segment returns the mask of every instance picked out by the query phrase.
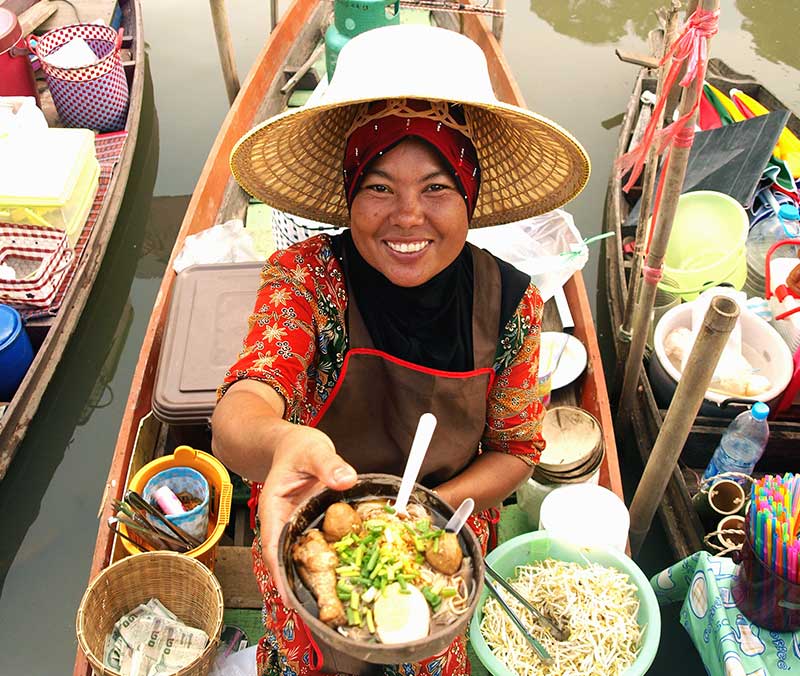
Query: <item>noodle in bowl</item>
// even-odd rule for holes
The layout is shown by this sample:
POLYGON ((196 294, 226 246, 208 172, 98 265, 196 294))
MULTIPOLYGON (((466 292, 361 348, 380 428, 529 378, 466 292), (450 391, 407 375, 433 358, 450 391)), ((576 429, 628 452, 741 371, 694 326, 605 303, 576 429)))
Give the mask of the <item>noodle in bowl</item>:
POLYGON ((299 507, 283 529, 279 544, 279 575, 295 608, 321 650, 324 660, 323 669, 348 673, 370 673, 370 665, 393 664, 417 661, 439 653, 465 631, 480 596, 484 571, 480 545, 469 528, 463 528, 456 538, 464 557, 457 570, 446 575, 423 562, 412 547, 428 538, 435 539, 453 510, 435 494, 422 486, 415 486, 408 509, 409 517, 401 518, 386 507, 388 501, 394 502, 400 482, 398 477, 379 474, 360 475, 355 486, 345 491, 324 490, 299 507), (369 568, 370 586, 408 584, 420 598, 423 592, 430 607, 430 628, 427 635, 404 642, 382 642, 364 621, 363 614, 374 609, 375 598, 362 599, 368 584, 364 574, 367 554, 375 551, 375 533, 380 533, 382 567, 377 561, 369 568), (297 546, 303 546, 311 531, 317 531, 317 541, 323 531, 337 555, 337 590, 347 612, 347 620, 327 624, 319 618, 324 602, 319 604, 309 588, 297 555, 297 546), (359 513, 363 527, 334 541, 323 528, 329 506, 348 503, 359 513), (399 552, 403 552, 402 539, 412 542, 409 557, 385 557, 387 539, 399 552), (353 622, 353 612, 360 613, 360 622, 353 622))
POLYGON ((660 614, 655 596, 646 577, 628 557, 611 548, 579 548, 554 540, 544 530, 522 535, 507 542, 488 555, 487 561, 535 606, 560 625, 571 630, 567 641, 558 642, 514 599, 503 590, 499 592, 554 659, 552 664, 544 665, 494 599, 484 596, 471 623, 470 638, 476 654, 489 671, 496 676, 593 676, 633 676, 646 673, 655 657, 660 637, 660 614))

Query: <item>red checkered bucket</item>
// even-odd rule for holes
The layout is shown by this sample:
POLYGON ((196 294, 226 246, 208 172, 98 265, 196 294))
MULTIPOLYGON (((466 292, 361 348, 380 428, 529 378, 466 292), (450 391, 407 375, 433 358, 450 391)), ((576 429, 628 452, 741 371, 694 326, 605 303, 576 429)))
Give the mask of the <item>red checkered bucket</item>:
POLYGON ((102 133, 124 129, 129 99, 129 90, 120 54, 123 32, 121 28, 118 32, 108 26, 92 24, 74 24, 53 29, 39 38, 28 37, 29 48, 39 59, 60 118, 65 126, 88 128, 102 133), (59 68, 48 63, 46 57, 76 37, 82 37, 98 58, 98 62, 91 66, 71 68, 59 68))
POLYGON ((69 246, 66 233, 58 230, 30 225, 16 225, 0 224, 0 264, 6 268, 0 268, 0 302, 20 308, 45 308, 51 305, 74 258, 74 253, 69 246), (15 280, 2 273, 7 272, 7 268, 13 268, 15 280))

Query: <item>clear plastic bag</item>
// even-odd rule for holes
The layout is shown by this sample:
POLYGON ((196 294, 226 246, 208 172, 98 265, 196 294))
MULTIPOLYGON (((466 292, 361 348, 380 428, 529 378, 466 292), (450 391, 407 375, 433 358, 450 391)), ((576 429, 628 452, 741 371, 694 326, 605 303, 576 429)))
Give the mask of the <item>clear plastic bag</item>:
POLYGON ((556 210, 540 216, 508 224, 470 230, 467 238, 472 244, 485 249, 531 276, 533 283, 537 286, 544 301, 552 297, 558 288, 562 287, 576 271, 581 270, 588 260, 588 248, 574 222, 572 215, 562 210, 556 210))

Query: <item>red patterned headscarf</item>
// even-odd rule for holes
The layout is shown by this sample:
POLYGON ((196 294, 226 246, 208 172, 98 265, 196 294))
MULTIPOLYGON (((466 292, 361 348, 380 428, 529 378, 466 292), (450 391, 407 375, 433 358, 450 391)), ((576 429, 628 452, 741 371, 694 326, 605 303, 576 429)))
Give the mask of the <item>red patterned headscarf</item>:
POLYGON ((408 137, 418 138, 432 145, 442 158, 451 172, 466 203, 468 218, 472 217, 477 199, 480 183, 480 169, 476 150, 469 138, 459 131, 436 120, 423 117, 404 117, 396 115, 388 115, 368 122, 354 130, 347 139, 344 160, 344 186, 348 207, 351 207, 366 169, 373 160, 389 150, 408 137))

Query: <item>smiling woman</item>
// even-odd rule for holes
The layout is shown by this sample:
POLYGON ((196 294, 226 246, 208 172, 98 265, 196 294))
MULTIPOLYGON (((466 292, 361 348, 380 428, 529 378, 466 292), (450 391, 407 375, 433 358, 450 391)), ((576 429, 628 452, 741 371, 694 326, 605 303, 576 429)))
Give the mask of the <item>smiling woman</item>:
MULTIPOLYGON (((588 178, 588 160, 579 144, 551 121, 494 99, 483 52, 471 40, 450 31, 418 26, 397 26, 372 30, 353 39, 341 50, 334 77, 319 104, 270 119, 241 139, 232 153, 233 174, 254 196, 292 214, 349 227, 340 235, 320 235, 275 253, 265 266, 244 349, 226 377, 212 422, 214 452, 235 471, 263 483, 260 489, 255 571, 266 605, 266 633, 258 659, 264 674, 315 674, 306 627, 275 580, 278 535, 294 508, 323 485, 338 491, 353 487, 357 473, 402 474, 420 414, 432 412, 439 421, 420 472, 420 481, 451 505, 472 497, 477 508, 469 523, 487 549, 496 506, 529 476, 544 446, 541 431, 543 408, 536 392, 543 301, 529 277, 485 251, 466 243, 467 228, 508 222, 557 208, 580 191, 588 178)), ((445 652, 403 669, 404 673, 458 675, 468 671, 464 638, 459 636, 445 652)), ((378 609, 390 601, 375 599, 378 609)))

